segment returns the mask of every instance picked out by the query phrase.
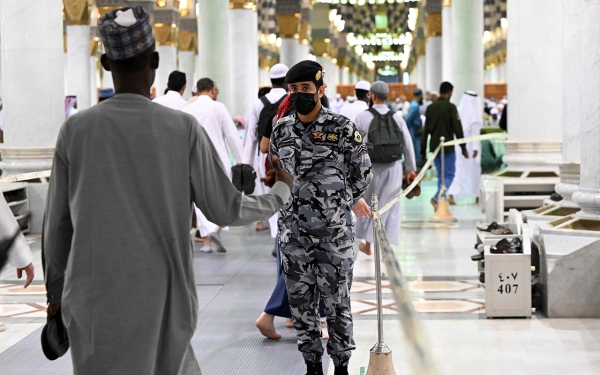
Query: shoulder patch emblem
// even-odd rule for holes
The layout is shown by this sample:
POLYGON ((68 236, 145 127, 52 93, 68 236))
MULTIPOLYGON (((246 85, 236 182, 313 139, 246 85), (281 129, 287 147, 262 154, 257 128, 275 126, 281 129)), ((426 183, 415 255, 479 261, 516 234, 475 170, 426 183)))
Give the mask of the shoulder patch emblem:
POLYGON ((362 136, 358 130, 356 130, 354 134, 354 138, 355 142, 360 143, 362 142, 362 136))

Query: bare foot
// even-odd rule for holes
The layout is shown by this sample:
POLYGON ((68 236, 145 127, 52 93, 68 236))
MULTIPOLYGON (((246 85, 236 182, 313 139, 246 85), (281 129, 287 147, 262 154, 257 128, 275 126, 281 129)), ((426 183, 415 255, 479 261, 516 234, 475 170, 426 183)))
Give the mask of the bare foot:
POLYGON ((262 335, 270 339, 277 339, 281 338, 281 334, 278 334, 275 329, 273 322, 274 322, 274 316, 263 312, 257 320, 256 320, 255 324, 258 329, 262 335))
POLYGON ((285 322, 285 326, 289 328, 294 328, 293 321, 291 318, 286 318, 285 322))
POLYGON ((263 231, 267 229, 269 229, 262 221, 258 221, 256 225, 256 231, 263 231))
POLYGON ((329 338, 328 328, 322 328, 322 337, 324 340, 328 340, 329 338))
POLYGON ((210 239, 207 237, 199 237, 195 236, 194 238, 194 242, 199 243, 204 243, 208 244, 211 243, 210 239))
POLYGON ((369 242, 361 242, 358 247, 360 251, 369 256, 372 254, 371 245, 369 242))
POLYGON ((449 195, 448 197, 448 201, 449 205, 456 205, 456 203, 454 199, 453 195, 449 195))

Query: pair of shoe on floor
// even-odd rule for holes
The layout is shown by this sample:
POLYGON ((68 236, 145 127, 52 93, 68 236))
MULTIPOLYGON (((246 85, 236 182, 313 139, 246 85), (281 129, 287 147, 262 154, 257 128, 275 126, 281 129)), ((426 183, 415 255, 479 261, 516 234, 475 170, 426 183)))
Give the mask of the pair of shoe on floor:
MULTIPOLYGON (((307 368, 307 374, 305 375, 324 375, 323 370, 322 364, 321 362, 317 363, 312 363, 306 362, 307 368)), ((349 375, 347 366, 336 366, 335 369, 334 375, 349 375)))
POLYGON ((509 235, 514 233, 508 228, 501 226, 496 222, 492 222, 492 223, 488 225, 482 224, 484 225, 478 225, 477 228, 481 231, 488 232, 497 235, 509 235))

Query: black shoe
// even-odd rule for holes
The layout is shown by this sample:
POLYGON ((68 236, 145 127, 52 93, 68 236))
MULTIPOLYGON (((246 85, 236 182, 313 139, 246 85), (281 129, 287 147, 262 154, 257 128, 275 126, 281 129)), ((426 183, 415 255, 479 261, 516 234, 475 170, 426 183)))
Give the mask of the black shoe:
POLYGON ((346 366, 335 366, 335 370, 334 375, 349 375, 348 371, 348 367, 346 366))
POLYGON ((306 362, 307 370, 307 374, 305 375, 324 375, 323 371, 322 364, 321 362, 317 363, 312 363, 306 362))
POLYGON ((485 232, 489 232, 496 235, 507 235, 512 234, 511 230, 505 227, 500 226, 497 222, 493 222, 487 226, 487 228, 485 224, 481 225, 477 225, 477 229, 478 229, 485 232))
POLYGON ((554 194, 551 194, 550 199, 553 201, 558 202, 563 200, 563 198, 560 194, 556 193, 552 193, 554 194))
POLYGON ((479 277, 479 281, 483 284, 485 284, 485 272, 481 272, 479 277))
POLYGON ((272 256, 276 258, 277 256, 277 245, 275 245, 273 249, 271 255, 272 253, 272 256))

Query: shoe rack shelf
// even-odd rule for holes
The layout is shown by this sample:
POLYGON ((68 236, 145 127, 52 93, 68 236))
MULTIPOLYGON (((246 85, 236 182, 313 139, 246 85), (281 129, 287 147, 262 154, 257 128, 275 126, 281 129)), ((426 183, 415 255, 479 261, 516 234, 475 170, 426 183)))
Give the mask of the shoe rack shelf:
POLYGON ((21 229, 24 234, 30 232, 29 213, 29 205, 27 185, 26 183, 7 183, 3 184, 0 184, 0 189, 21 229))
MULTIPOLYGON (((485 231, 477 230, 476 239, 476 249, 479 254, 484 253, 484 247, 494 245, 499 241, 503 239, 507 239, 510 240, 516 237, 521 237, 522 235, 523 221, 522 214, 515 209, 509 211, 508 223, 499 223, 499 225, 508 228, 514 233, 509 235, 497 235, 485 231)), ((478 267, 478 272, 484 272, 484 262, 480 259, 477 263, 478 267)))
POLYGON ((512 317, 521 317, 530 318, 532 311, 531 276, 531 238, 528 225, 524 224, 521 228, 521 235, 523 254, 491 254, 490 249, 491 245, 484 245, 485 273, 485 309, 487 318, 512 317))

